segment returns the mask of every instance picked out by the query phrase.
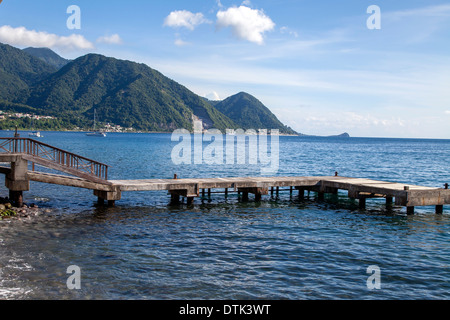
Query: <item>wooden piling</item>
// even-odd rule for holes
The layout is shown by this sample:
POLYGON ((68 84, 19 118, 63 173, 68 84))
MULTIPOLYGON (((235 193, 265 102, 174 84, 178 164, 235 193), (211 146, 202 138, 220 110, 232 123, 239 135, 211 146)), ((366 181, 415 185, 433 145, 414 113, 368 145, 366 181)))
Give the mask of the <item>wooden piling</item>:
POLYGON ((9 198, 12 203, 14 206, 19 208, 23 206, 23 192, 21 191, 14 191, 10 190, 9 193, 9 198))
POLYGON ((100 206, 104 206, 105 200, 103 198, 99 197, 98 197, 97 201, 97 205, 100 206))
POLYGON ((392 206, 393 201, 393 197, 389 196, 386 196, 386 205, 388 206, 392 206))
POLYGON ((319 192, 317 193, 318 199, 319 201, 323 201, 324 199, 324 192, 319 192))
POLYGON ((180 196, 176 194, 171 194, 171 204, 179 204, 180 202, 180 196))
POLYGON ((366 206, 366 198, 362 197, 364 198, 359 198, 359 209, 364 210, 365 210, 366 206))

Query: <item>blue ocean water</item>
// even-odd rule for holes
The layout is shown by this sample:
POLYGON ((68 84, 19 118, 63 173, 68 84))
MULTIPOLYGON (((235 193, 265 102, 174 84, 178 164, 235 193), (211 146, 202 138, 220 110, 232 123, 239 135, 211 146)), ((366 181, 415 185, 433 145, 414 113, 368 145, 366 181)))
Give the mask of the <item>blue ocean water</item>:
MULTIPOLYGON (((193 206, 170 206, 167 192, 125 192, 114 208, 97 207, 93 191, 31 182, 31 191, 24 193, 25 202, 37 204, 50 212, 29 220, 0 222, 0 299, 337 299, 450 299, 450 208, 445 206, 443 215, 436 215, 433 207, 417 207, 415 216, 407 216, 403 207, 387 209, 383 200, 368 200, 367 209, 363 211, 343 193, 327 196, 325 202, 317 202, 314 193, 302 200, 284 190, 277 196, 264 196, 261 202, 241 202, 236 195, 213 194, 211 198, 197 198, 193 206), (81 274, 81 290, 68 290, 66 283, 68 277, 67 268, 72 265, 80 266, 81 274), (380 270, 380 289, 370 290, 367 285, 369 266, 378 266, 380 270)), ((362 138, 280 137, 280 157, 278 176, 293 176, 340 175, 440 187, 450 180, 450 140, 390 139, 362 138)), ((171 134, 109 134, 107 138, 88 137, 81 133, 44 132, 43 142, 111 165, 109 179, 173 178, 176 173, 180 178, 205 177, 260 176, 261 165, 218 165, 194 164, 176 165, 171 161, 171 151, 178 142, 171 141, 171 134)), ((0 196, 7 196, 7 190, 1 175, 0 196)), ((11 132, 1 132, 0 136, 11 136, 11 132)))

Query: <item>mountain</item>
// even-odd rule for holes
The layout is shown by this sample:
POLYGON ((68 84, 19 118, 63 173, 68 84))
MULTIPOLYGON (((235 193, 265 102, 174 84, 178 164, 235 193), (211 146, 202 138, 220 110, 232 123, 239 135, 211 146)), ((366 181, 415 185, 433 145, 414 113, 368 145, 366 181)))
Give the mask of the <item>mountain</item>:
POLYGON ((23 49, 23 51, 37 58, 58 69, 62 68, 64 66, 70 62, 70 60, 63 58, 50 49, 48 48, 38 48, 28 47, 30 48, 23 49))
MULTIPOLYGON (((22 50, 0 43, 0 110, 30 113, 58 118, 44 123, 36 122, 36 128, 40 126, 57 130, 78 128, 89 129, 93 126, 94 110, 97 115, 97 124, 101 125, 108 123, 141 131, 157 131, 168 132, 183 128, 193 131, 193 121, 198 119, 203 122, 204 129, 215 128, 225 133, 225 129, 279 129, 281 133, 296 134, 293 130, 283 125, 270 110, 254 97, 242 92, 223 101, 210 101, 193 93, 187 88, 146 65, 130 61, 117 59, 97 54, 89 54, 70 61, 63 59, 48 48, 29 48, 22 50)), ((28 122, 19 118, 8 121, 0 121, 0 128, 6 129, 16 124, 19 128, 27 128, 28 122)))
POLYGON ((14 47, 0 43, 0 99, 11 101, 14 100, 21 100, 20 97, 28 95, 28 91, 30 86, 44 79, 51 74, 57 71, 56 68, 14 47))
POLYGON ((215 104, 215 108, 231 119, 241 128, 246 130, 249 129, 277 129, 284 134, 297 134, 295 131, 281 123, 273 113, 257 99, 248 93, 241 92, 215 104))
POLYGON ((144 64, 111 58, 96 54, 88 54, 72 61, 50 76, 31 87, 26 104, 31 106, 49 115, 70 117, 74 115, 86 119, 92 119, 95 108, 99 121, 112 123, 126 127, 132 127, 138 130, 153 131, 169 131, 179 128, 185 128, 192 131, 192 121, 194 117, 200 118, 206 128, 214 127, 223 130, 227 128, 236 128, 236 124, 201 98, 183 86, 144 64))

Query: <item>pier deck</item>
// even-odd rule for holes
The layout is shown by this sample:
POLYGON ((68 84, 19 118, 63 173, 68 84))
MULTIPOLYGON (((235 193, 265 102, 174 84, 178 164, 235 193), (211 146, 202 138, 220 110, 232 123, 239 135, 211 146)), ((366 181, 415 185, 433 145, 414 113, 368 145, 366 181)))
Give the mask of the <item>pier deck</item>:
POLYGON ((23 202, 22 193, 29 190, 31 181, 82 188, 93 190, 100 203, 107 201, 109 205, 114 205, 115 201, 120 200, 123 192, 144 191, 166 191, 170 194, 172 203, 178 203, 181 197, 187 198, 187 203, 192 204, 195 198, 215 189, 223 189, 226 195, 230 190, 242 194, 242 200, 248 200, 250 194, 254 194, 256 202, 261 200, 262 196, 277 191, 281 188, 289 188, 291 193, 296 189, 299 193, 299 197, 303 197, 305 191, 316 192, 319 199, 323 199, 326 193, 337 194, 339 190, 347 191, 349 198, 358 199, 361 209, 365 209, 366 199, 375 198, 385 198, 387 205, 395 204, 406 207, 408 214, 413 214, 415 206, 436 206, 436 213, 443 213, 443 205, 450 205, 450 191, 447 183, 444 188, 419 186, 395 182, 378 181, 369 179, 334 176, 326 176, 312 177, 308 176, 288 177, 243 177, 178 179, 175 175, 174 179, 112 180, 108 180, 108 166, 104 164, 39 142, 31 139, 15 138, 0 138, 0 162, 10 163, 10 167, 0 167, 0 173, 5 174, 5 184, 10 192, 10 199, 19 207, 23 202), (61 172, 66 175, 45 173, 35 171, 35 164, 61 172))
POLYGON ((89 189, 94 190, 94 194, 101 200, 108 200, 112 205, 114 201, 120 200, 123 192, 150 191, 166 191, 172 195, 172 201, 178 202, 180 197, 188 198, 188 203, 192 203, 195 198, 217 189, 222 190, 226 195, 230 192, 240 192, 244 199, 248 199, 248 194, 254 194, 257 201, 263 196, 273 192, 280 188, 289 188, 291 192, 298 190, 299 196, 303 196, 305 191, 317 192, 319 200, 327 193, 337 194, 339 190, 348 191, 348 197, 359 200, 361 210, 365 207, 366 199, 375 198, 385 198, 387 204, 394 203, 398 206, 406 207, 409 214, 413 213, 416 206, 436 206, 436 213, 442 213, 444 205, 450 204, 450 189, 437 188, 360 178, 333 176, 319 176, 313 177, 309 176, 289 177, 240 177, 218 178, 178 179, 109 180, 107 184, 88 181, 81 178, 34 172, 29 172, 28 176, 31 181, 43 182, 89 189))

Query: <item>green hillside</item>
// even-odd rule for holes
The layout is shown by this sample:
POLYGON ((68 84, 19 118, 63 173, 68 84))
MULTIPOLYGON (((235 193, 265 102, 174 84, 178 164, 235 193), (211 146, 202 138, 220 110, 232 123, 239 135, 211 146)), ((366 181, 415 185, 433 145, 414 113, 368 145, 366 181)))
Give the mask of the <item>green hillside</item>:
POLYGON ((23 51, 37 58, 58 69, 59 69, 64 66, 71 61, 64 58, 63 58, 50 49, 48 48, 38 48, 28 47, 30 48, 23 49, 23 51))
MULTIPOLYGON (((95 109, 97 116, 98 125, 109 123, 114 125, 141 131, 151 131, 170 132, 176 129, 184 128, 192 131, 194 118, 202 120, 205 129, 214 128, 219 129, 223 132, 227 129, 279 129, 281 133, 296 133, 291 129, 285 126, 257 99, 246 93, 240 93, 223 101, 210 101, 193 93, 185 87, 144 64, 107 57, 97 54, 88 54, 71 61, 65 60, 49 49, 43 48, 29 48, 22 50, 0 43, 0 110, 11 112, 19 112, 54 117, 45 122, 45 128, 64 129, 82 128, 88 129, 92 128, 95 109)), ((28 121, 17 119, 1 121, 0 128, 10 128, 13 123, 20 128, 26 128, 28 121)), ((38 120, 35 125, 39 128, 40 124, 38 120)))
POLYGON ((282 134, 297 134, 295 131, 281 123, 274 114, 257 99, 248 93, 241 92, 215 104, 215 108, 217 109, 230 118, 242 129, 269 129, 267 130, 275 129, 279 129, 282 134))
POLYGON ((219 112, 201 98, 193 93, 183 86, 145 65, 129 61, 115 59, 96 54, 88 54, 71 62, 44 80, 32 87, 26 104, 52 115, 68 115, 74 113, 87 119, 92 119, 94 108, 100 121, 113 123, 126 127, 132 127, 138 130, 157 131, 169 131, 179 128, 192 129, 192 114, 202 119, 207 127, 214 127, 220 129, 237 127, 231 120, 219 112))
POLYGON ((20 102, 25 102, 20 98, 28 96, 28 87, 40 81, 57 70, 56 68, 18 49, 8 45, 0 44, 0 98, 6 100, 10 101, 14 100, 20 102))

